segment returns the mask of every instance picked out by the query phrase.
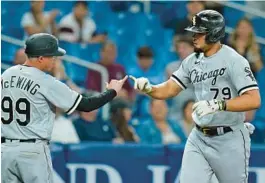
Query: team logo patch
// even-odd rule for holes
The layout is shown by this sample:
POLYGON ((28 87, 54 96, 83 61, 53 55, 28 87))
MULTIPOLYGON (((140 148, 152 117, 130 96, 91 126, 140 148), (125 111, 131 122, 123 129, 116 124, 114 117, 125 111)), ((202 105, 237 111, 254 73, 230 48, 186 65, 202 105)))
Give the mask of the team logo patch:
POLYGON ((192 21, 194 27, 196 24, 196 16, 193 16, 192 21))
POLYGON ((247 75, 245 76, 247 77, 251 77, 249 78, 253 81, 255 81, 255 78, 250 68, 249 67, 245 67, 244 71, 245 71, 247 75))

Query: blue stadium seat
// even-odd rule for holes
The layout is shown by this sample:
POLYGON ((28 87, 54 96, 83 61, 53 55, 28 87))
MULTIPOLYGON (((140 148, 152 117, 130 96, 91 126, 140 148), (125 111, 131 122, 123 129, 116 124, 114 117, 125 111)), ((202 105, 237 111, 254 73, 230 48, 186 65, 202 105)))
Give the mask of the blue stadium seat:
POLYGON ((181 19, 182 19, 186 18, 187 12, 186 6, 187 2, 188 1, 176 1, 171 3, 173 3, 173 5, 172 5, 175 12, 175 14, 176 18, 181 19))
POLYGON ((63 62, 63 64, 65 68, 66 73, 69 78, 71 78, 72 81, 74 81, 74 83, 81 87, 84 87, 84 84, 86 80, 88 69, 85 67, 80 66, 76 64, 67 62, 63 62))
POLYGON ((100 58, 100 50, 102 45, 100 44, 88 44, 82 45, 81 43, 80 48, 80 58, 91 62, 97 62, 100 58))
POLYGON ((117 45, 117 63, 118 63, 124 66, 126 70, 130 68, 132 66, 136 64, 137 57, 136 52, 137 54, 137 46, 133 44, 121 44, 117 45))
POLYGON ((151 1, 151 13, 157 14, 160 17, 162 17, 164 13, 168 12, 168 8, 169 10, 172 6, 171 7, 172 3, 173 2, 165 1, 167 2, 163 1, 151 1))
POLYGON ((112 16, 113 12, 112 11, 110 7, 110 6, 109 2, 105 1, 90 1, 89 4, 89 9, 90 15, 96 23, 97 27, 97 31, 100 32, 107 32, 107 31, 112 23, 111 24, 112 16), (103 12, 105 13, 102 13, 103 12))
POLYGON ((74 5, 74 2, 70 1, 47 1, 46 0, 45 5, 44 11, 49 11, 54 9, 58 9, 61 13, 66 14, 71 12, 74 5))
POLYGON ((104 32, 108 32, 108 31, 113 23, 113 13, 111 12, 105 13, 95 12, 91 12, 90 14, 92 19, 94 20, 97 26, 97 32, 104 33, 104 32))
POLYGON ((174 39, 173 41, 174 35, 174 31, 171 29, 165 29, 164 32, 165 46, 166 49, 171 50, 173 45, 174 45, 173 43, 174 39))
POLYGON ((143 39, 144 39, 144 44, 148 45, 153 46, 159 45, 160 47, 164 47, 165 43, 165 37, 164 30, 159 28, 155 28, 157 29, 146 29, 144 33, 145 33, 145 35, 143 39))
POLYGON ((18 27, 18 29, 21 25, 21 20, 23 15, 29 8, 28 9, 27 4, 21 4, 19 0, 17 3, 22 6, 21 7, 15 8, 16 7, 15 5, 14 2, 9 1, 11 4, 15 6, 15 7, 11 8, 12 7, 8 7, 12 5, 8 5, 7 7, 1 7, 1 22, 2 20, 1 26, 5 28, 11 28, 18 27))
POLYGON ((65 41, 60 41, 60 43, 59 43, 62 48, 66 50, 67 54, 72 56, 79 57, 80 57, 80 49, 81 51, 80 44, 78 43, 72 43, 65 41))
POLYGON ((244 13, 241 11, 233 8, 227 7, 225 5, 224 10, 224 16, 226 21, 226 25, 230 27, 235 27, 239 20, 243 18, 244 17, 244 13))
MULTIPOLYGON (((100 44, 90 44, 84 45, 77 43, 71 43, 64 41, 60 41, 60 46, 65 49, 68 55, 74 56, 85 60, 94 62, 98 61, 99 57, 99 53, 101 46, 100 44)), ((64 64, 67 75, 77 84, 80 86, 83 86, 87 75, 87 68, 80 66, 79 65, 67 62, 64 63, 64 64)))
POLYGON ((255 18, 250 21, 252 22, 256 35, 264 38, 265 38, 265 30, 264 32, 265 19, 263 18, 255 18))
POLYGON ((13 63, 15 54, 16 52, 20 47, 20 46, 15 45, 1 40, 1 53, 2 53, 1 57, 1 61, 5 63, 9 63, 9 64, 13 63))
POLYGON ((70 1, 47 1, 46 0, 45 5, 44 11, 50 11, 54 9, 60 10, 59 11, 59 16, 58 14, 55 20, 58 24, 59 22, 63 16, 64 16, 71 12, 74 5, 74 2, 70 1))
POLYGON ((105 13, 110 12, 112 11, 110 5, 108 1, 90 1, 89 4, 89 8, 90 12, 98 12, 102 13, 103 12, 105 13))
POLYGON ((24 39, 25 33, 23 28, 18 26, 16 27, 7 26, 3 25, 2 28, 1 33, 2 31, 2 34, 10 36, 14 38, 16 38, 22 40, 24 39))
POLYGON ((116 43, 117 44, 131 44, 140 45, 144 40, 144 32, 136 32, 136 30, 129 27, 123 27, 125 28, 120 28, 116 30, 112 31, 111 30, 108 34, 109 39, 116 43))

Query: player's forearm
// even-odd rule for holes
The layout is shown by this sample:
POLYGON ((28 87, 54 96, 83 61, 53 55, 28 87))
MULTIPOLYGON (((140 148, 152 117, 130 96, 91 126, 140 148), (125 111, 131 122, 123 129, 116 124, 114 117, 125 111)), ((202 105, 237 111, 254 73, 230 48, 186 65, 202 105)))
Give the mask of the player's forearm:
POLYGON ((112 99, 116 97, 117 94, 115 90, 111 89, 110 89, 98 95, 90 97, 83 97, 76 109, 76 110, 85 112, 89 112, 99 108, 101 107, 112 100, 112 99))
POLYGON ((165 84, 164 83, 157 85, 153 85, 152 87, 152 91, 149 93, 147 94, 153 98, 162 100, 172 97, 167 90, 165 86, 162 86, 165 84))
POLYGON ((226 101, 226 111, 239 112, 243 112, 256 109, 260 107, 261 103, 260 96, 258 90, 252 90, 250 91, 249 91, 240 96, 236 97, 237 98, 231 99, 226 101))
POLYGON ((171 80, 167 80, 169 81, 156 85, 153 85, 152 87, 152 91, 149 93, 147 94, 153 98, 162 100, 170 98, 176 96, 181 90, 181 88, 180 87, 176 87, 175 82, 173 85, 171 80))

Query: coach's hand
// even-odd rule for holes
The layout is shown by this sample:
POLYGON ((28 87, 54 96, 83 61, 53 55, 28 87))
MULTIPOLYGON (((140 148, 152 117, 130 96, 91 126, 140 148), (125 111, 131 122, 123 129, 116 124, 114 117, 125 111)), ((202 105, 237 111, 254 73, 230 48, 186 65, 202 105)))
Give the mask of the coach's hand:
POLYGON ((193 108, 193 113, 194 113, 200 118, 208 114, 215 113, 217 111, 222 111, 226 109, 226 104, 224 100, 212 100, 208 101, 204 100, 205 101, 200 101, 194 104, 192 110, 193 108))
POLYGON ((149 94, 147 93, 150 93, 152 90, 152 86, 147 78, 142 77, 138 78, 134 78, 136 77, 130 75, 129 78, 133 80, 134 82, 134 89, 140 90, 141 92, 149 94))
POLYGON ((126 80, 127 80, 128 76, 126 75, 123 79, 119 80, 112 80, 108 83, 106 83, 106 88, 109 89, 113 89, 118 93, 121 89, 126 80))

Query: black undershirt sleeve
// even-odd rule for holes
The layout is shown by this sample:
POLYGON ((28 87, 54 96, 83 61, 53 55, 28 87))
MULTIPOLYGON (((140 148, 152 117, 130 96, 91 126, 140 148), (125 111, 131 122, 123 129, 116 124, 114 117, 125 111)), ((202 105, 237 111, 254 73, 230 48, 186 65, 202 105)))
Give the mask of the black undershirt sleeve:
POLYGON ((115 90, 114 89, 110 89, 98 95, 90 97, 86 97, 82 96, 82 98, 79 104, 76 109, 77 111, 88 112, 92 111, 101 107, 115 98, 117 94, 115 90))

